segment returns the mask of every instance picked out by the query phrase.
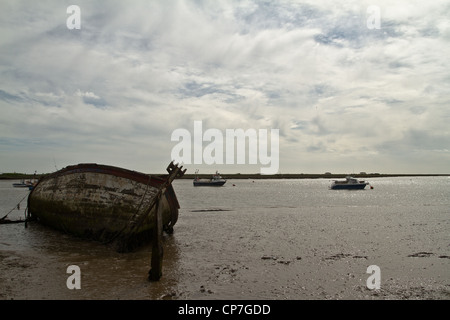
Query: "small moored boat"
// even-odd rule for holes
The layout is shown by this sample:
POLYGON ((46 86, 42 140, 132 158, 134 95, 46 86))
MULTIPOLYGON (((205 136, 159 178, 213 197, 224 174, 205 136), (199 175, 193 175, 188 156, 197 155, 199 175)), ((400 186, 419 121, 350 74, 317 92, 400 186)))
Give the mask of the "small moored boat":
POLYGON ((226 180, 222 178, 218 172, 216 170, 216 174, 215 174, 209 179, 201 179, 197 176, 198 172, 198 169, 196 172, 196 177, 194 178, 193 185, 196 186, 223 186, 226 182, 226 180))
POLYGON ((345 189, 363 189, 370 183, 360 180, 359 180, 350 176, 347 176, 345 181, 333 180, 332 184, 330 185, 330 189, 334 190, 345 189))
POLYGON ((21 182, 17 183, 13 183, 13 187, 18 188, 32 188, 34 183, 32 181, 28 181, 22 180, 21 182))

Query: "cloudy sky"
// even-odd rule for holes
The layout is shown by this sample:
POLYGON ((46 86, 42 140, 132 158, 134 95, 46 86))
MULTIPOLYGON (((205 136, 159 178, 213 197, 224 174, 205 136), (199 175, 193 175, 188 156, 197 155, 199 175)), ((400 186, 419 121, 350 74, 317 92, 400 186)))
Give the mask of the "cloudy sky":
MULTIPOLYGON (((171 159, 171 150, 178 143, 170 140, 174 129, 183 128, 193 132, 194 121, 202 121, 204 129, 279 129, 279 169, 280 173, 367 172, 402 173, 450 173, 450 3, 446 1, 235 1, 231 0, 191 1, 112 1, 35 1, 1 0, 0 5, 0 172, 50 172, 68 165, 84 162, 109 164, 145 172, 162 173, 171 159), (67 7, 74 4, 80 7, 81 29, 69 29, 67 7)), ((259 172, 261 165, 193 165, 185 165, 192 174, 197 168, 203 173, 259 172)))

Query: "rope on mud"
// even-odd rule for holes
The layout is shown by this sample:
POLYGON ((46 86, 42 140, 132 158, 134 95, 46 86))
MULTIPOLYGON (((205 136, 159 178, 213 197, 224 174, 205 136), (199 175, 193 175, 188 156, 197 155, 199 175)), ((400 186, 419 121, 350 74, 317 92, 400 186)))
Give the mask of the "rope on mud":
POLYGON ((20 200, 18 204, 14 206, 15 207, 11 209, 6 215, 1 218, 0 217, 0 221, 5 221, 7 216, 13 211, 16 210, 14 209, 20 210, 20 204, 24 199, 28 197, 29 193, 27 194, 20 200))

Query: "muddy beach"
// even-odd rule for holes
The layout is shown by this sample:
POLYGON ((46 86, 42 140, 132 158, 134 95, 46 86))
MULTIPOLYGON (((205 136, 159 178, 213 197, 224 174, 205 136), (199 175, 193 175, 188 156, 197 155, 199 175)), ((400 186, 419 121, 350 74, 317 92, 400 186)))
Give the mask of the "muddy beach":
MULTIPOLYGON (((374 190, 344 191, 332 191, 327 188, 329 181, 325 179, 279 180, 231 180, 222 188, 193 188, 190 180, 175 181, 174 186, 181 208, 174 234, 164 236, 163 278, 157 282, 147 282, 147 274, 150 268, 151 246, 144 246, 131 253, 121 254, 102 244, 83 240, 51 230, 36 223, 0 225, 0 299, 109 299, 195 300, 212 299, 330 300, 339 299, 362 300, 400 299, 415 300, 448 300, 450 296, 450 195, 449 190, 450 180, 446 177, 399 177, 371 179, 374 190), (81 271, 81 290, 69 290, 66 284, 69 275, 66 268, 71 265, 78 265, 81 271), (366 282, 370 276, 366 269, 374 264, 380 268, 380 289, 369 289, 366 282)), ((10 182, 0 181, 1 196, 0 205, 3 213, 13 207, 26 191, 12 188, 10 182)), ((18 210, 9 215, 11 219, 23 217, 23 210, 18 210)))

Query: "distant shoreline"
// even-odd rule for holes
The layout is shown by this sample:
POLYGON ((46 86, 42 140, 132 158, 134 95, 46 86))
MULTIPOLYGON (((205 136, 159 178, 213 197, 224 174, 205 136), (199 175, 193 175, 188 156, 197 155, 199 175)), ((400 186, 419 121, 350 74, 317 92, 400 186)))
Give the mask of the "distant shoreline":
MULTIPOLYGON (((372 174, 370 173, 364 174, 305 174, 278 174, 272 175, 250 174, 221 174, 224 179, 341 179, 347 176, 351 176, 357 178, 370 178, 393 177, 415 177, 438 176, 450 176, 450 174, 377 174, 372 174)), ((194 179, 196 175, 194 174, 186 174, 180 179, 194 179)), ((201 178, 210 178, 212 174, 199 174, 198 177, 201 178)))
MULTIPOLYGON (((276 174, 272 175, 250 174, 245 174, 238 173, 234 174, 222 174, 224 179, 342 179, 349 175, 358 178, 372 178, 395 177, 418 177, 441 176, 450 176, 450 174, 393 174, 373 173, 333 174, 309 174, 305 173, 297 174, 276 174)), ((40 174, 10 173, 0 174, 0 180, 11 180, 34 179, 39 179, 48 174, 40 174)), ((185 174, 181 179, 193 179, 197 176, 194 174, 185 174)), ((210 178, 212 174, 198 174, 198 177, 203 179, 210 178)), ((166 174, 150 174, 157 176, 163 176, 166 174)))

